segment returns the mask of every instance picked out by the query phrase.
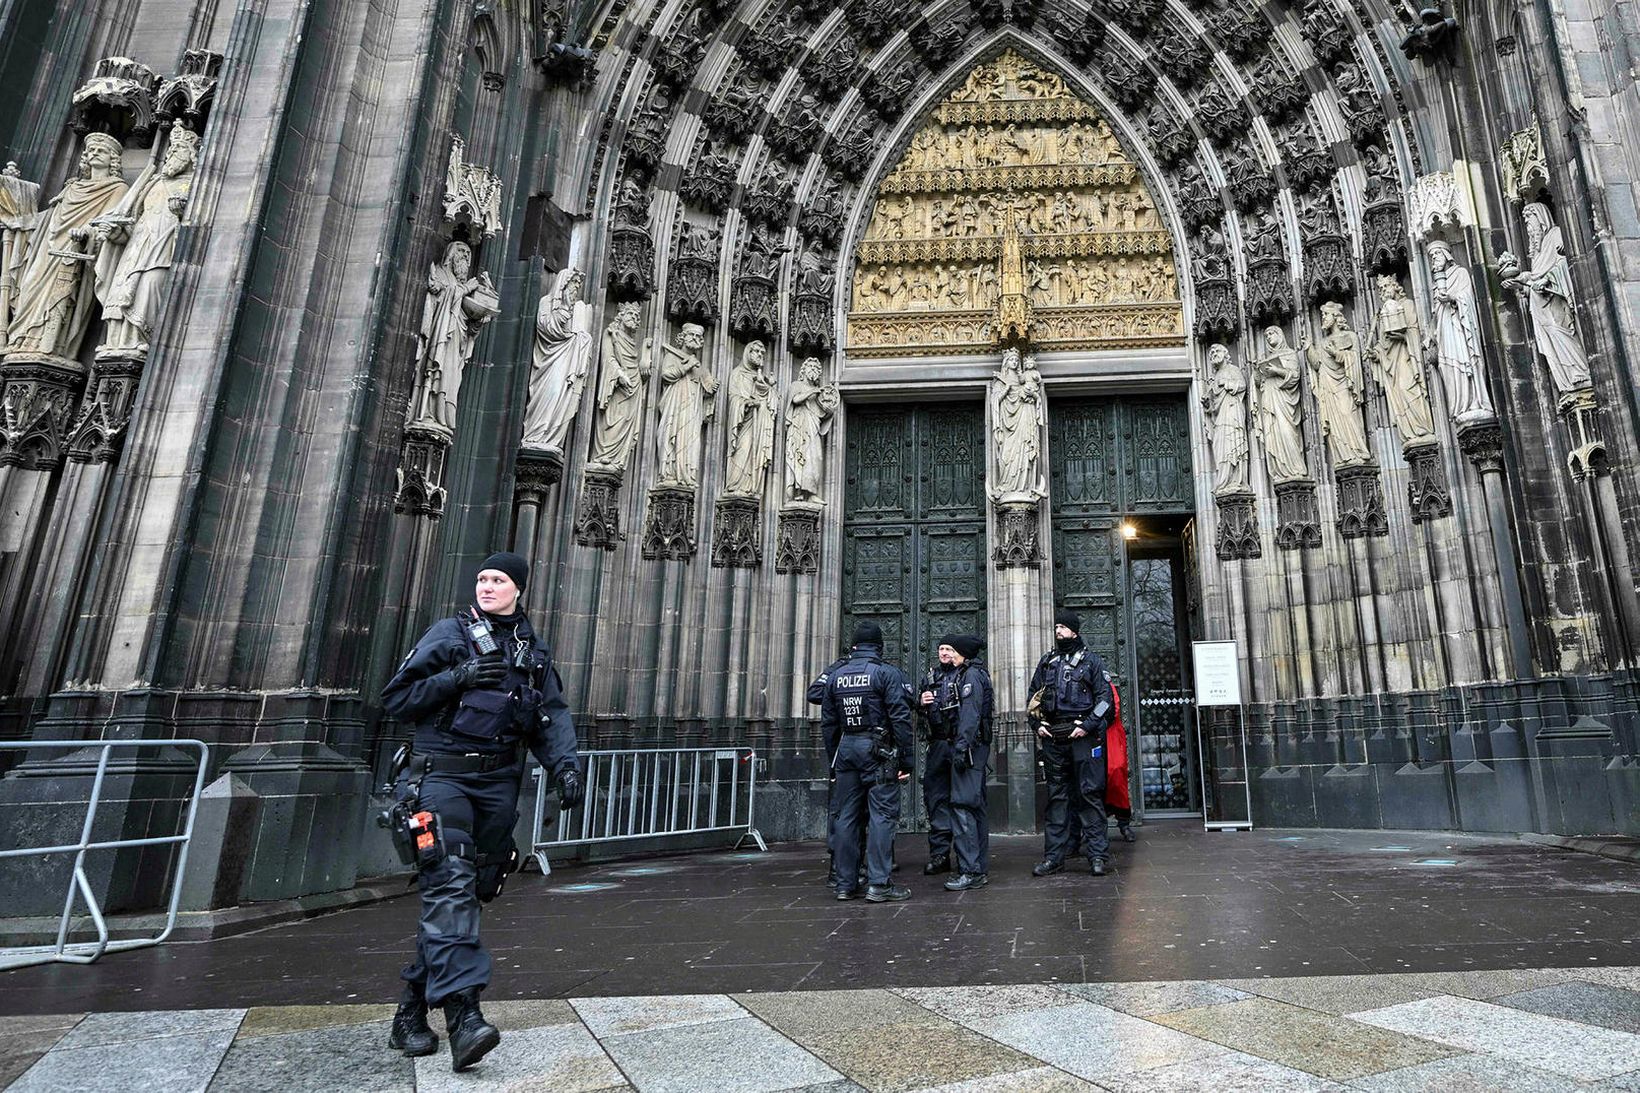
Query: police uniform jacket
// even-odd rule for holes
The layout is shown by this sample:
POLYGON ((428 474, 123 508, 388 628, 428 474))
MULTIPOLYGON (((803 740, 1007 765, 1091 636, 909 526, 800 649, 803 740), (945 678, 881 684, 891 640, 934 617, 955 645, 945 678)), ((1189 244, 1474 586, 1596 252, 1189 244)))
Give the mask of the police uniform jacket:
POLYGON ((1031 693, 1044 690, 1053 711, 1051 721, 1055 723, 1074 721, 1086 731, 1092 732, 1109 725, 1114 709, 1112 687, 1103 660, 1085 645, 1079 644, 1070 652, 1051 651, 1039 661, 1030 685, 1031 693), (1091 721, 1090 714, 1104 702, 1104 713, 1098 722, 1091 721))
POLYGON ((970 661, 952 671, 945 684, 956 703, 953 746, 957 752, 969 751, 977 746, 990 744, 994 699, 993 686, 987 670, 982 663, 970 661))
POLYGON ((504 754, 525 745, 551 777, 578 767, 576 734, 559 678, 548 652, 521 611, 506 618, 485 614, 509 671, 499 686, 460 691, 450 674, 453 668, 477 653, 460 618, 454 616, 435 623, 417 643, 382 692, 383 707, 388 716, 415 726, 414 752, 425 754, 504 754))
POLYGON ((928 725, 930 738, 934 740, 951 740, 956 732, 956 709, 959 699, 958 690, 950 686, 958 670, 953 666, 941 663, 931 668, 924 678, 921 690, 931 692, 935 700, 927 707, 920 704, 920 690, 914 707, 924 715, 928 725))
POLYGON ((845 655, 832 662, 809 686, 806 693, 806 701, 813 705, 821 705, 824 701, 828 683, 831 675, 850 660, 850 655, 845 655))
POLYGON ((843 733, 864 732, 880 727, 889 729, 898 754, 900 769, 908 773, 914 766, 914 742, 909 698, 910 686, 899 669, 884 663, 879 648, 871 644, 854 647, 847 662, 830 674, 822 704, 822 727, 829 755, 835 757, 843 733))

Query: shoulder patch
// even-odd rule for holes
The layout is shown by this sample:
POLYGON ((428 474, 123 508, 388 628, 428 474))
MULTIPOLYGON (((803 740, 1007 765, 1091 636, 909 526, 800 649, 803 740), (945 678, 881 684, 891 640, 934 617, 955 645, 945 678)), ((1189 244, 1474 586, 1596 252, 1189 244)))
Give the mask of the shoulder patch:
POLYGON ((967 697, 971 695, 974 686, 970 683, 964 683, 961 693, 963 697, 967 697))

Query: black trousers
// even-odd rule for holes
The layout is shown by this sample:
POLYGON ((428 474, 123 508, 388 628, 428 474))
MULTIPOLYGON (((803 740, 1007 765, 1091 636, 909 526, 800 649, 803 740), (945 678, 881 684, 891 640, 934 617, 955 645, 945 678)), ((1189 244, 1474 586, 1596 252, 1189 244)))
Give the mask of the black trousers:
POLYGON ((922 786, 929 827, 928 838, 930 859, 948 856, 952 851, 953 829, 951 804, 952 742, 948 739, 934 739, 929 741, 925 757, 925 767, 922 786))
POLYGON ((1110 856, 1105 805, 1106 772, 1102 730, 1074 740, 1039 739, 1039 751, 1043 761, 1048 793, 1045 823, 1045 858, 1061 862, 1072 852, 1069 816, 1073 806, 1080 825, 1081 844, 1080 851, 1090 858, 1110 856))

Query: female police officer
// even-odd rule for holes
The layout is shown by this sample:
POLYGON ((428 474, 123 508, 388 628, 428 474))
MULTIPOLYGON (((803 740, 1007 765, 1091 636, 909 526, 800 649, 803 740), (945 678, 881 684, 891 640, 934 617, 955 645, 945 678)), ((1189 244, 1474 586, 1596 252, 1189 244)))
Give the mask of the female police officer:
POLYGON ((435 817, 417 849, 421 908, 415 960, 402 973, 405 985, 388 1044, 413 1056, 436 1052, 438 1041, 425 1020, 429 1005, 444 1007, 454 1070, 466 1069, 499 1044, 500 1032, 482 1016, 477 997, 490 980, 491 960, 479 937, 479 904, 493 898, 518 857, 512 838, 523 771, 522 750, 527 747, 556 782, 564 808, 575 807, 584 795, 573 727, 557 673, 518 604, 528 579, 528 563, 518 554, 503 551, 484 560, 476 578, 475 605, 463 614, 437 622, 417 643, 381 695, 386 714, 415 726, 413 753, 399 781, 399 794, 413 806, 403 816, 426 813, 435 817))

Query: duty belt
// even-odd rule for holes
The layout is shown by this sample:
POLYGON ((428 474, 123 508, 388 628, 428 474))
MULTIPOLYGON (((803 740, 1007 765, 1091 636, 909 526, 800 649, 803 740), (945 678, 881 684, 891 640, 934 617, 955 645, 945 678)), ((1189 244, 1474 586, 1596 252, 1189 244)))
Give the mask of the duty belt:
POLYGON ((875 727, 850 729, 846 728, 843 731, 843 735, 858 735, 884 731, 882 726, 875 727))
POLYGON ((518 753, 514 750, 505 753, 489 754, 476 753, 454 754, 418 754, 412 757, 409 767, 413 779, 430 774, 466 774, 487 773, 515 765, 518 760, 518 753))

